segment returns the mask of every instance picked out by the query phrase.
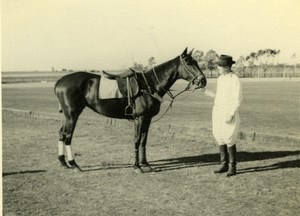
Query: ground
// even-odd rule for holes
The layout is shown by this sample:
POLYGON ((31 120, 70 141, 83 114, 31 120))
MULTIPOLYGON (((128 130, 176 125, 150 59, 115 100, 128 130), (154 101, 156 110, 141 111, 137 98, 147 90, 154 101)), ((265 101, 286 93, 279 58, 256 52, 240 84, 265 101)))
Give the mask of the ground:
MULTIPOLYGON (((243 133, 237 144, 238 155, 237 176, 228 178, 224 175, 212 173, 219 165, 218 147, 212 137, 211 126, 211 112, 213 100, 197 92, 184 94, 176 99, 171 110, 158 122, 151 124, 147 146, 148 160, 158 171, 136 175, 132 167, 134 160, 132 123, 127 121, 116 121, 102 117, 89 110, 84 110, 76 128, 72 145, 77 162, 85 172, 61 169, 57 157, 58 132, 63 120, 63 115, 58 113, 58 105, 53 90, 54 83, 18 84, 6 84, 2 86, 2 110, 3 152, 3 215, 10 215, 165 215, 209 215, 235 216, 246 215, 278 215, 291 216, 298 215, 300 210, 300 198, 299 179, 300 169, 299 81, 268 80, 268 81, 242 79, 244 100, 241 110, 242 125, 241 129, 243 133), (32 111, 30 116, 27 112, 11 112, 5 108, 19 109, 32 111)), ((186 87, 184 82, 171 87, 174 94, 186 87)), ((215 80, 208 80, 208 88, 215 89, 215 80)), ((169 103, 167 97, 162 106, 162 115, 169 103)))
POLYGON ((218 149, 208 130, 196 135, 174 134, 162 133, 159 127, 153 127, 150 131, 148 145, 148 158, 150 163, 161 171, 142 174, 136 174, 133 170, 133 130, 130 122, 115 126, 109 125, 105 122, 83 120, 78 123, 76 134, 73 145, 77 161, 84 171, 80 173, 60 168, 57 158, 57 144, 58 130, 61 120, 32 118, 10 114, 4 114, 3 120, 3 215, 167 215, 285 215, 298 215, 300 208, 300 195, 298 179, 300 172, 300 158, 299 143, 280 143, 264 141, 257 142, 241 141, 238 145, 238 175, 229 178, 224 175, 217 175, 212 172, 218 165, 218 149))

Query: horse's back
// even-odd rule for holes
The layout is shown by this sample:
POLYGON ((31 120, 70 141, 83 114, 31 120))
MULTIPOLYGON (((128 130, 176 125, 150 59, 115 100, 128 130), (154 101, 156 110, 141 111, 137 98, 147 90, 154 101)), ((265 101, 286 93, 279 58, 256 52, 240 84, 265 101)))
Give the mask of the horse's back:
POLYGON ((74 73, 68 74, 62 77, 56 82, 55 87, 61 86, 65 86, 65 87, 69 86, 80 85, 84 82, 86 82, 91 79, 95 78, 99 78, 101 76, 99 75, 86 72, 76 72, 74 73))
POLYGON ((77 89, 84 90, 89 81, 90 80, 95 79, 99 79, 100 75, 90 73, 86 72, 77 72, 69 74, 68 74, 60 78, 56 83, 54 87, 54 90, 57 95, 58 90, 59 91, 64 90, 73 90, 77 89))

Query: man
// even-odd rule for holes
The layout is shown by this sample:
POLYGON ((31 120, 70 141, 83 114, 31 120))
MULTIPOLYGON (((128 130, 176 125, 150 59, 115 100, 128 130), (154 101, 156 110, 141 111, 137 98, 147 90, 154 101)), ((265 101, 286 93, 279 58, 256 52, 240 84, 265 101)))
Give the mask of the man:
POLYGON ((239 129, 240 125, 239 110, 242 100, 242 90, 240 81, 237 75, 232 72, 232 65, 236 62, 233 61, 231 56, 225 55, 221 55, 218 60, 217 63, 219 69, 220 75, 217 79, 216 93, 215 93, 204 88, 202 91, 206 95, 215 98, 214 103, 212 114, 212 119, 213 133, 214 137, 219 145, 221 165, 221 167, 213 172, 217 173, 222 173, 227 172, 227 176, 231 176, 236 175, 236 142, 239 129))

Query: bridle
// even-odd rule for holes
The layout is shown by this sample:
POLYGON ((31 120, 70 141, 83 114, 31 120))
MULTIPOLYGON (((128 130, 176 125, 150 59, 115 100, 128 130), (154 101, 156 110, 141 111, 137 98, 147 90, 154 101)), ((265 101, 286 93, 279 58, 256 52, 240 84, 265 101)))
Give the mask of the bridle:
POLYGON ((190 69, 185 62, 181 55, 180 54, 180 58, 181 64, 182 64, 184 69, 191 74, 193 74, 191 75, 195 78, 193 80, 188 83, 190 84, 188 84, 186 89, 189 90, 191 88, 192 84, 195 84, 195 81, 196 79, 198 84, 199 82, 200 84, 202 75, 196 76, 190 69))
MULTIPOLYGON (((192 92, 197 88, 190 88, 195 84, 197 84, 201 82, 202 75, 197 76, 193 73, 185 62, 181 55, 179 56, 182 67, 183 65, 184 70, 191 74, 193 74, 192 75, 194 79, 189 82, 186 88, 178 93, 174 96, 171 92, 170 90, 166 90, 163 86, 158 78, 157 74, 154 67, 152 67, 152 70, 155 77, 162 89, 163 90, 168 94, 171 99, 170 103, 168 107, 164 113, 157 119, 156 120, 151 122, 152 123, 156 122, 162 118, 172 106, 173 103, 176 97, 183 93, 187 91, 192 90, 191 92, 192 92), (197 83, 194 81, 197 80, 197 83)), ((158 90, 154 88, 149 85, 145 75, 144 72, 145 71, 140 71, 143 77, 144 81, 143 81, 146 85, 148 89, 149 90, 141 90, 142 93, 149 95, 155 98, 161 102, 163 102, 163 101, 162 97, 158 94, 158 90)))
MULTIPOLYGON (((202 75, 197 76, 193 73, 185 62, 181 55, 179 57, 184 69, 194 77, 194 79, 188 83, 187 87, 181 92, 180 93, 180 94, 184 92, 190 90, 192 85, 195 84, 195 80, 197 80, 197 83, 200 83, 200 78, 201 80, 202 75)), ((174 100, 179 94, 178 94, 174 97, 170 90, 166 90, 161 86, 164 91, 169 95, 172 100, 174 100)), ((157 80, 159 84, 161 84, 160 80, 159 80, 156 72, 154 67, 153 66, 152 70, 156 79, 157 80)), ((150 88, 144 75, 143 73, 143 76, 147 85, 148 85, 148 88, 150 88)))
MULTIPOLYGON (((172 106, 173 103, 176 97, 185 92, 190 90, 193 85, 195 84, 195 80, 197 80, 197 83, 200 83, 200 78, 201 80, 202 75, 196 76, 190 69, 186 64, 184 60, 180 54, 179 58, 180 57, 181 64, 183 65, 185 70, 191 74, 193 75, 194 79, 188 83, 187 87, 183 90, 178 93, 174 96, 173 95, 170 90, 166 90, 163 88, 164 91, 168 94, 171 99, 170 103, 168 107, 164 113, 157 119, 156 120, 151 122, 152 123, 156 122, 162 118, 172 106)), ((158 82, 161 83, 158 78, 154 68, 153 66, 152 70, 158 82)), ((195 89, 195 88, 191 91, 193 92, 195 89)))

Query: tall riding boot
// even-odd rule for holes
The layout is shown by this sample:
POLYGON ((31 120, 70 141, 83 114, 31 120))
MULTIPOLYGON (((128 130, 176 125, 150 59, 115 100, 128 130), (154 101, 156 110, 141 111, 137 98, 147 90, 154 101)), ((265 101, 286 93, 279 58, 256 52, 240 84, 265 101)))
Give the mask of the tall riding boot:
POLYGON ((236 162, 237 164, 236 159, 236 145, 233 145, 228 147, 229 155, 229 169, 227 173, 228 178, 230 176, 236 175, 236 162))
POLYGON ((220 155, 221 167, 213 172, 216 173, 222 173, 227 172, 229 168, 228 165, 228 156, 227 145, 219 145, 220 155))

